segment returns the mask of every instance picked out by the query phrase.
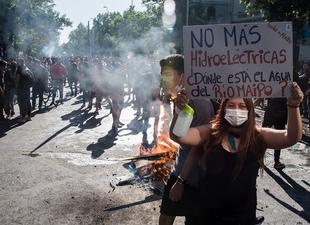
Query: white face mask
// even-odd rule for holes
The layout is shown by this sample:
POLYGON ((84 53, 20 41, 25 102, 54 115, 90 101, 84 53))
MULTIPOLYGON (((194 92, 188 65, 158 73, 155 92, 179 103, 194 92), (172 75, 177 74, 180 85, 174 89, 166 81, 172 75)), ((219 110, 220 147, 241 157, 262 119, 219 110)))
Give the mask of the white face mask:
POLYGON ((224 117, 228 123, 232 126, 239 126, 246 122, 248 119, 248 110, 232 109, 226 109, 225 117, 224 117))

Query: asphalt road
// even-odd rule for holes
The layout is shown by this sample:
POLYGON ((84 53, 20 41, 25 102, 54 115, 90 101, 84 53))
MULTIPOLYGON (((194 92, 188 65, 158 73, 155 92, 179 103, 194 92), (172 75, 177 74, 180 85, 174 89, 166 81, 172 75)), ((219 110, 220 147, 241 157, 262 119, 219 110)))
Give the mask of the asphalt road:
MULTIPOLYGON (((127 168, 128 161, 119 160, 128 157, 139 155, 139 149, 142 142, 152 143, 154 117, 150 121, 151 126, 147 127, 147 135, 142 135, 143 125, 135 117, 135 109, 127 103, 120 120, 126 125, 119 129, 117 137, 111 133, 112 117, 106 103, 98 115, 94 115, 94 109, 90 110, 80 109, 81 99, 68 97, 65 103, 42 113, 36 112, 32 120, 22 125, 15 124, 15 120, 0 123, 0 225, 24 224, 30 225, 101 224, 109 225, 122 224, 136 225, 157 224, 159 214, 160 196, 155 194, 150 188, 148 184, 138 183, 120 186, 115 186, 120 181, 134 177, 132 171, 127 168), (31 156, 26 153, 33 152, 31 156)), ((310 210, 310 148, 301 142, 291 148, 282 151, 281 158, 286 167, 281 173, 273 169, 273 151, 268 149, 265 160, 267 168, 262 177, 258 177, 258 207, 257 214, 266 216, 264 224, 309 224, 310 210)), ((177 218, 176 224, 183 224, 184 218, 177 218)))

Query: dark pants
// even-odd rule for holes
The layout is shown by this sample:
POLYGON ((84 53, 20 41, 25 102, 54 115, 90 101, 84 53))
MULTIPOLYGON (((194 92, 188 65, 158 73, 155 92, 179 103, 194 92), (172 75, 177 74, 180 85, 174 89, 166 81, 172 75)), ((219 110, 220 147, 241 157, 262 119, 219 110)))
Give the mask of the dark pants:
POLYGON ((21 116, 24 117, 27 115, 30 117, 31 115, 31 110, 30 93, 30 88, 29 88, 24 87, 17 90, 17 98, 21 116))
MULTIPOLYGON (((169 193, 176 180, 176 178, 172 173, 165 187, 163 196, 162 201, 160 213, 169 216, 185 216, 186 220, 185 225, 255 225, 255 212, 250 210, 255 210, 255 206, 248 207, 240 213, 240 212, 236 214, 227 212, 223 214, 223 212, 213 211, 207 208, 208 202, 200 192, 202 190, 185 185, 182 199, 178 202, 172 202, 169 198, 169 193)), ((256 198, 252 204, 256 204, 256 198)))
POLYGON ((42 108, 43 98, 43 94, 45 89, 44 85, 40 83, 36 83, 33 87, 32 92, 32 107, 35 108, 36 103, 36 99, 38 95, 39 97, 39 108, 42 108))
POLYGON ((53 86, 51 87, 53 88, 52 91, 53 95, 52 96, 52 102, 56 101, 55 100, 57 90, 59 90, 59 100, 62 104, 63 100, 63 96, 64 86, 64 81, 62 80, 53 80, 52 83, 53 86))
POLYGON ((160 213, 169 216, 185 216, 186 220, 185 224, 188 225, 193 224, 188 222, 188 216, 185 215, 195 214, 200 205, 199 196, 199 192, 198 190, 187 185, 185 185, 185 189, 184 194, 181 201, 177 202, 174 202, 169 199, 169 193, 172 187, 175 183, 177 179, 177 178, 172 172, 171 174, 164 189, 161 206, 160 213))
POLYGON ((78 83, 76 79, 72 80, 71 78, 69 81, 70 91, 71 89, 71 95, 77 96, 77 94, 78 90, 76 89, 78 89, 77 86, 78 83), (73 89, 73 84, 74 86, 74 92, 73 89))
POLYGON ((3 114, 4 108, 4 96, 0 95, 0 118, 3 118, 4 116, 4 112, 3 114))
POLYGON ((83 104, 85 104, 89 97, 88 98, 89 92, 87 90, 83 89, 81 89, 82 93, 83 104))
POLYGON ((302 115, 307 118, 309 119, 308 112, 308 102, 309 96, 305 95, 302 102, 302 115))
POLYGON ((7 115, 11 115, 14 114, 14 96, 16 92, 16 89, 12 87, 9 87, 7 90, 5 98, 5 104, 4 106, 5 112, 7 115))
POLYGON ((306 107, 306 111, 307 115, 306 113, 308 119, 310 119, 310 96, 309 95, 305 95, 307 96, 304 96, 304 98, 306 106, 305 109, 306 107))
MULTIPOLYGON (((278 114, 278 117, 272 116, 270 112, 268 110, 265 112, 264 119, 262 125, 264 127, 274 127, 274 129, 282 130, 286 129, 285 128, 287 117, 287 115, 280 115, 281 113, 278 114)), ((279 164, 280 158, 281 149, 275 149, 274 152, 274 162, 279 164)))

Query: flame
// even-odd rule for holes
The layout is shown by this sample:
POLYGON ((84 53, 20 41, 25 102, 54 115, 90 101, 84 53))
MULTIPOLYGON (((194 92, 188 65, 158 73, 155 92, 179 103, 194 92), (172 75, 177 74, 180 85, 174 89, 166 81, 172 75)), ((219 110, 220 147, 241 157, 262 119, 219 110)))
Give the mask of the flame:
POLYGON ((159 159, 154 160, 142 167, 140 167, 138 172, 140 177, 144 177, 149 176, 154 181, 162 181, 166 182, 174 165, 176 155, 178 151, 179 145, 175 142, 170 139, 169 132, 169 125, 172 118, 171 110, 170 105, 162 104, 160 108, 160 111, 158 124, 154 124, 156 128, 157 126, 157 130, 155 130, 156 136, 156 143, 153 148, 148 149, 141 145, 140 148, 140 155, 154 154, 163 153, 159 159))

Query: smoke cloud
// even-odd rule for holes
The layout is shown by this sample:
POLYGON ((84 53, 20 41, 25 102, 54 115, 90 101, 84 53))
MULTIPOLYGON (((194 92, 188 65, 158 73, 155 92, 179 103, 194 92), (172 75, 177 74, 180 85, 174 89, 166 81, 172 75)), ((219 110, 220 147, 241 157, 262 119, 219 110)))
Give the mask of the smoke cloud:
MULTIPOLYGON (((128 83, 129 87, 134 89, 136 95, 147 97, 152 95, 153 91, 159 88, 160 84, 160 68, 159 61, 169 54, 175 53, 175 49, 173 48, 173 43, 169 43, 169 34, 165 28, 153 27, 150 31, 146 33, 139 39, 132 42, 124 42, 119 44, 118 48, 113 50, 118 55, 104 57, 101 62, 102 66, 90 66, 89 71, 92 83, 97 84, 103 87, 107 86, 110 87, 122 87, 125 82, 128 83)), ((97 64, 95 63, 91 65, 97 64)))

